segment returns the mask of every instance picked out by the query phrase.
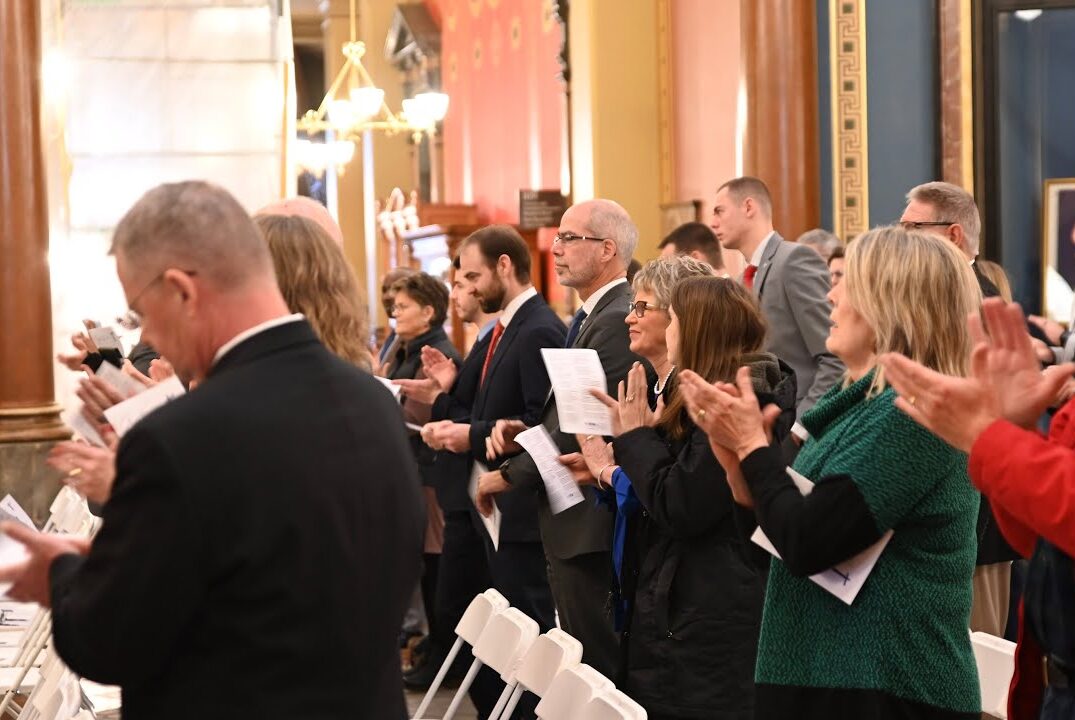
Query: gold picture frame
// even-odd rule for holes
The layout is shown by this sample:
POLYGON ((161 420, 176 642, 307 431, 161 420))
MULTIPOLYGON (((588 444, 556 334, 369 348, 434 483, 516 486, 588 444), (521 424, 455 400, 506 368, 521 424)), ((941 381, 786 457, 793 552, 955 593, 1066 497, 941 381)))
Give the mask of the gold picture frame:
POLYGON ((1046 179, 1043 184, 1042 199, 1041 294, 1042 314, 1064 324, 1071 320, 1075 283, 1075 177, 1046 179))
POLYGON ((681 225, 690 222, 702 222, 703 201, 699 199, 694 200, 661 204, 661 234, 662 238, 681 225))

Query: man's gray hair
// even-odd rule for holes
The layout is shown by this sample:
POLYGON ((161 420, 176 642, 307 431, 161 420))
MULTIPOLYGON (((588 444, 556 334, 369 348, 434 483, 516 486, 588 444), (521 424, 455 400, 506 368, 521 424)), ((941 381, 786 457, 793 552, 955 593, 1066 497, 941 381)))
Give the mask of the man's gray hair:
POLYGON ((934 220, 959 224, 966 239, 967 251, 973 256, 977 256, 979 251, 981 228, 981 222, 978 208, 972 195, 962 188, 947 182, 935 181, 919 185, 911 189, 906 196, 908 202, 913 200, 931 205, 934 209, 934 220))
POLYGON ((624 269, 628 268, 638 243, 639 233, 638 228, 624 208, 614 201, 602 199, 591 200, 592 205, 589 220, 587 224, 589 233, 595 237, 608 238, 615 242, 620 260, 624 269))
POLYGON ((714 277, 714 270, 710 264, 698 260, 688 255, 665 258, 658 258, 644 265, 633 278, 632 287, 635 292, 648 290, 654 294, 656 304, 664 308, 670 308, 674 288, 682 281, 691 277, 714 277))
POLYGON ((819 228, 807 231, 798 237, 797 242, 814 248, 827 262, 833 251, 842 244, 839 238, 834 234, 826 230, 819 228))
POLYGON ((244 286, 248 281, 274 277, 272 260, 267 244, 249 215, 233 196, 221 187, 202 181, 162 184, 144 194, 122 218, 114 231, 110 254, 121 255, 132 272, 143 275, 161 272, 169 268, 196 272, 220 289, 229 290, 244 286))

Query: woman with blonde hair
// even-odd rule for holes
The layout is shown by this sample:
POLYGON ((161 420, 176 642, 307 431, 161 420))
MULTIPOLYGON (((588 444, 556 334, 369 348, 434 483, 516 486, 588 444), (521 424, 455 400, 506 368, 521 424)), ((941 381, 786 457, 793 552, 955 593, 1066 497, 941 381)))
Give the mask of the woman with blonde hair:
MULTIPOLYGON (((651 409, 644 367, 637 363, 621 386, 618 401, 595 391, 611 409, 615 439, 608 447, 600 437, 579 437, 582 453, 561 457, 579 482, 610 486, 617 500, 632 495, 639 508, 629 524, 622 566, 622 665, 617 682, 648 711, 651 720, 694 718, 748 720, 753 706, 752 660, 756 649, 765 580, 733 517, 738 511, 707 438, 687 414, 673 378, 665 377, 657 411, 651 409)), ((680 279, 662 298, 647 296, 659 304, 644 302, 646 282, 661 285, 662 267, 646 266, 635 279, 636 301, 631 313, 644 308, 645 319, 663 315, 668 363, 714 381, 731 381, 739 365, 748 364, 756 392, 786 409, 782 431, 789 429, 794 418, 795 387, 792 373, 772 355, 762 351, 767 326, 751 293, 733 280, 709 276, 709 265, 681 258, 677 268, 681 277, 689 267, 706 270, 704 275, 680 279)), ((640 337, 632 336, 632 349, 648 358, 640 337)), ((633 331, 644 323, 629 316, 633 331)))
POLYGON ((357 280, 340 247, 317 223, 302 216, 258 215, 253 218, 269 246, 280 290, 289 308, 304 315, 324 344, 335 354, 366 370, 371 368, 371 360, 368 345, 368 323, 365 304, 358 290, 357 280))
POLYGON ((738 504, 754 509, 758 523, 780 556, 771 561, 756 669, 756 718, 977 719, 980 712, 978 681, 968 633, 978 497, 967 479, 967 457, 899 412, 877 357, 895 351, 941 373, 965 376, 972 343, 965 320, 982 302, 974 274, 963 256, 946 240, 893 226, 871 230, 847 246, 846 279, 831 290, 833 326, 826 346, 848 367, 844 384, 833 388, 800 420, 810 434, 794 463, 794 471, 815 484, 804 496, 793 482, 778 451, 770 446, 761 409, 744 368, 732 386, 684 372, 680 382, 693 417, 706 431, 738 504), (857 595, 849 604, 810 579, 813 574, 832 572, 867 548, 888 541, 857 595))

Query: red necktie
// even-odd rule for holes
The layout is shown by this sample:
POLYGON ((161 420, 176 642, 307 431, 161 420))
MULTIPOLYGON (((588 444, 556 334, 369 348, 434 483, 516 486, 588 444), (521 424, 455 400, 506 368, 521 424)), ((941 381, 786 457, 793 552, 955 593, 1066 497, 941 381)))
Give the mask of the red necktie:
POLYGON ((745 268, 743 278, 744 285, 749 289, 752 289, 754 284, 754 279, 758 269, 757 267, 751 264, 745 268))
POLYGON ((494 327, 491 340, 484 360, 481 374, 480 385, 483 385, 489 365, 505 327, 498 320, 494 327))

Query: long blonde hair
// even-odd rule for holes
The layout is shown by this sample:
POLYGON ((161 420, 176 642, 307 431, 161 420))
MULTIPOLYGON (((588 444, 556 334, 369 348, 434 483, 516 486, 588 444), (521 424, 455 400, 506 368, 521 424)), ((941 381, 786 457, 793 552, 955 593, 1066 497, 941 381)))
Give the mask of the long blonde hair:
POLYGON ((278 283, 285 302, 292 311, 303 313, 323 343, 338 356, 366 370, 370 369, 371 360, 368 348, 368 323, 365 303, 359 292, 355 275, 336 242, 315 222, 299 216, 257 215, 254 220, 269 246, 278 283))
MULTIPOLYGON (((968 315, 980 309, 981 295, 974 273, 968 261, 950 241, 930 234, 905 230, 899 226, 886 226, 870 230, 848 244, 846 251, 845 288, 850 305, 861 314, 875 334, 875 353, 897 352, 945 375, 964 376, 967 371, 972 343, 967 326, 968 315)), ((878 367, 868 394, 878 394, 885 386, 884 371, 878 367)))

